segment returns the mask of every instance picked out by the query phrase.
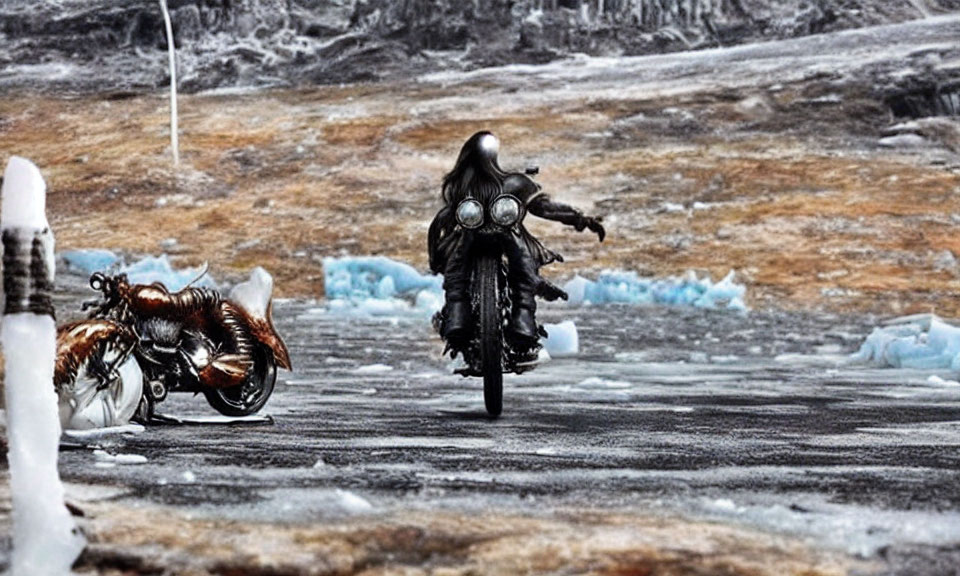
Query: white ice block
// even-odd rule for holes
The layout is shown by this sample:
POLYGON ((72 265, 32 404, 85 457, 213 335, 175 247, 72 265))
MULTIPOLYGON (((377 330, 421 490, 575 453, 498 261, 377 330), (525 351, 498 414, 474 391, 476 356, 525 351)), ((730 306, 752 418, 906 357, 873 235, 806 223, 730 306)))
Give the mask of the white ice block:
POLYGON ((266 270, 258 266, 252 270, 250 277, 247 281, 236 285, 230 293, 230 299, 238 304, 254 318, 263 319, 267 318, 268 307, 272 297, 273 285, 273 278, 266 270))
MULTIPOLYGON (((57 464, 61 431, 57 397, 53 383, 56 346, 56 326, 51 315, 20 312, 3 316, 0 332, 5 364, 5 394, 13 525, 12 576, 58 576, 70 574, 71 565, 83 549, 85 541, 66 507, 57 464)), ((36 166, 21 157, 11 157, 4 174, 0 223, 5 230, 12 230, 24 240, 43 238, 48 273, 52 280, 54 266, 52 239, 45 214, 45 184, 36 166)), ((18 251, 14 259, 19 267, 29 258, 30 243, 12 242, 4 249, 18 251)), ((4 275, 13 271, 5 269, 4 275)))
POLYGON ((0 228, 21 228, 41 230, 49 227, 45 212, 46 200, 46 185, 37 167, 30 161, 18 156, 12 156, 9 161, 5 170, 2 191, 2 206, 0 206, 0 228))
POLYGON ((60 428, 57 397, 53 385, 55 338, 56 329, 52 317, 27 313, 4 316, 0 334, 4 347, 5 371, 5 391, 9 450, 8 454, 13 505, 13 535, 12 576, 57 576, 70 574, 70 567, 86 544, 64 504, 64 491, 57 468, 60 428))

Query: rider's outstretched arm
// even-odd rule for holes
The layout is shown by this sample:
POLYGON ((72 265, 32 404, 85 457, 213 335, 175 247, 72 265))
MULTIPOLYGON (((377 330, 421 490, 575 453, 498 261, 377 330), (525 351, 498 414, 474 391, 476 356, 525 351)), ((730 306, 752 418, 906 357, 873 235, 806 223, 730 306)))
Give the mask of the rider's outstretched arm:
POLYGON ((588 229, 597 234, 600 241, 605 239, 605 231, 601 223, 601 218, 588 217, 578 210, 568 205, 554 201, 548 196, 541 193, 530 201, 527 206, 527 211, 536 216, 546 219, 560 222, 573 227, 578 231, 588 229))

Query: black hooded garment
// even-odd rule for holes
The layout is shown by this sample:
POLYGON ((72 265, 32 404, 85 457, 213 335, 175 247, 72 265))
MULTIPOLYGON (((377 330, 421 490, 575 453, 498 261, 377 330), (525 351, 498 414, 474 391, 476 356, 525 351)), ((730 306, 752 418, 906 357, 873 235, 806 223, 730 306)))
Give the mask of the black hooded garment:
MULTIPOLYGON (((546 219, 556 221, 582 229, 586 219, 580 211, 566 205, 554 202, 541 191, 541 187, 528 176, 520 173, 508 173, 503 180, 502 189, 503 193, 515 196, 524 204, 528 213, 546 219)), ((430 226, 428 234, 428 250, 431 271, 437 274, 443 273, 449 256, 457 245, 463 230, 457 223, 455 214, 457 206, 446 205, 436 215, 430 226)), ((521 221, 516 228, 536 263, 537 271, 541 267, 556 261, 564 261, 561 255, 547 248, 525 228, 521 221)))

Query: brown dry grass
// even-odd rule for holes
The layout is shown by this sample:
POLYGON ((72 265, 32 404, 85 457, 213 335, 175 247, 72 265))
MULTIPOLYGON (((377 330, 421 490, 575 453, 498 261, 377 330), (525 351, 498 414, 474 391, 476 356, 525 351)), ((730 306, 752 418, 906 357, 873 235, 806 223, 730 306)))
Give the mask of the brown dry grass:
MULTIPOLYGON (((677 274, 693 268, 718 277, 735 268, 749 284, 752 305, 906 312, 933 309, 948 316, 958 314, 956 271, 937 269, 936 258, 943 250, 960 251, 955 214, 960 214, 960 175, 941 165, 932 165, 921 156, 898 155, 876 149, 870 129, 868 121, 830 123, 829 109, 813 119, 785 114, 775 131, 773 121, 753 122, 737 110, 735 98, 702 96, 666 103, 652 100, 568 101, 523 111, 491 107, 451 111, 429 105, 457 93, 446 89, 403 84, 330 88, 233 96, 188 96, 182 100, 182 169, 174 172, 169 163, 165 100, 158 95, 117 100, 11 97, 0 102, 0 151, 28 156, 41 166, 50 183, 50 209, 60 248, 107 247, 133 253, 158 253, 165 238, 176 238, 175 260, 183 266, 210 260, 215 277, 237 278, 253 264, 263 264, 275 274, 280 296, 322 296, 322 256, 348 254, 384 254, 425 267, 425 228, 437 207, 438 183, 462 141, 476 129, 492 129, 502 138, 506 165, 541 164, 543 186, 556 196, 607 218, 610 239, 604 244, 549 223, 531 223, 531 228, 568 257, 568 263, 546 272, 559 278, 609 267, 624 267, 651 274, 677 274), (667 103, 696 118, 681 122, 661 111, 667 103), (683 212, 662 212, 665 202, 685 205, 683 212), (692 209, 698 201, 710 208, 692 209)), ((799 89, 779 94, 782 101, 799 89)))

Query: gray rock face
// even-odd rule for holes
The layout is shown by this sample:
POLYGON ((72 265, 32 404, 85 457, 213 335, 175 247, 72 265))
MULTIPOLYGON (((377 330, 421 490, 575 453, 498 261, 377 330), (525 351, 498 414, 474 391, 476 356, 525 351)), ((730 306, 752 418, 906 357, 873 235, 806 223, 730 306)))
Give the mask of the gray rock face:
MULTIPOLYGON (((616 0, 168 0, 177 45, 182 90, 235 86, 284 85, 371 80, 395 74, 453 68, 470 68, 519 62, 544 62, 579 52, 594 55, 632 55, 699 48, 813 34, 825 31, 915 19, 960 9, 959 0, 616 0)), ((119 90, 151 88, 164 84, 168 77, 164 62, 166 42, 158 3, 139 0, 4 0, 0 6, 0 85, 50 89, 119 90)))

